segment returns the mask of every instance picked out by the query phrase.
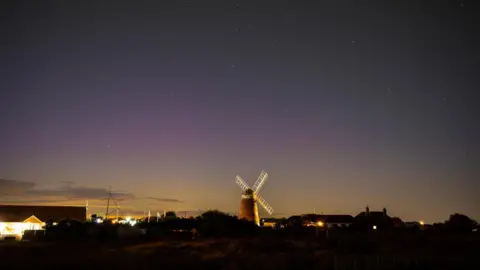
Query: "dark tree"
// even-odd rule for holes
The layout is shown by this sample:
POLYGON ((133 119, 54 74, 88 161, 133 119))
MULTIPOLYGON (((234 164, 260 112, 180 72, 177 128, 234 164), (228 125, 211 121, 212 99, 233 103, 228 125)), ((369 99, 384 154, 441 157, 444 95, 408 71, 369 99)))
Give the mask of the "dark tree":
POLYGON ((457 213, 451 215, 448 221, 446 221, 445 225, 448 229, 456 231, 463 231, 468 232, 466 231, 471 231, 476 228, 477 224, 478 223, 465 215, 457 213))
POLYGON ((169 211, 165 213, 165 218, 173 218, 173 219, 177 218, 176 213, 173 211, 169 211))
POLYGON ((237 217, 215 210, 211 210, 203 213, 198 221, 199 222, 199 226, 198 230, 201 236, 208 237, 233 237, 249 235, 255 234, 257 232, 258 228, 254 223, 243 220, 239 220, 237 217))

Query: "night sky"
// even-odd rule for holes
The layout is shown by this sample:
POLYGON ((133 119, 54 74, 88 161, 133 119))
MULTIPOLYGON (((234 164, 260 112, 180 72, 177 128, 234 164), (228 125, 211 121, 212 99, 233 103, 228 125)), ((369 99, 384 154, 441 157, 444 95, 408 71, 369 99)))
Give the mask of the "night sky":
POLYGON ((60 205, 83 204, 88 200, 92 211, 104 211, 109 185, 125 213, 138 213, 150 208, 152 212, 167 210, 188 211, 215 209, 230 212, 238 212, 241 192, 234 180, 239 173, 251 186, 263 168, 270 175, 261 193, 280 216, 312 212, 358 214, 368 205, 372 210, 388 209, 390 215, 406 220, 445 221, 451 213, 460 212, 480 221, 480 147, 479 106, 480 32, 473 1, 239 1, 20 1, 2 2, 0 32, 0 203, 56 204, 60 205))

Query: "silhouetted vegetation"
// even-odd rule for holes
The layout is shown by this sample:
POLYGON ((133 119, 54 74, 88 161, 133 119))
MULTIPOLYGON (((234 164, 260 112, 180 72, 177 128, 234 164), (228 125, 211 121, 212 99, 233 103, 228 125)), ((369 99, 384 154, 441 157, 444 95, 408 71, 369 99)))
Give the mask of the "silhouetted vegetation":
POLYGON ((146 219, 134 226, 108 223, 81 223, 71 220, 65 220, 47 225, 44 238, 53 244, 34 249, 34 239, 44 239, 28 232, 28 239, 32 240, 31 246, 23 244, 23 249, 16 249, 16 253, 9 249, 0 246, 0 255, 15 258, 28 256, 29 260, 23 266, 31 262, 31 266, 44 267, 51 265, 74 264, 78 266, 94 265, 112 268, 145 268, 160 264, 171 265, 182 268, 198 266, 218 269, 222 268, 275 269, 374 269, 396 268, 435 269, 449 265, 459 268, 466 267, 474 263, 480 248, 480 235, 471 229, 479 225, 467 216, 453 213, 446 222, 429 227, 413 228, 406 228, 399 218, 388 218, 390 227, 374 230, 370 227, 373 223, 382 225, 386 218, 379 214, 375 219, 362 218, 356 219, 358 225, 351 228, 337 227, 304 227, 300 216, 279 220, 279 225, 272 228, 260 228, 252 223, 213 209, 196 218, 178 218, 171 215, 160 218, 146 219))
POLYGON ((74 266, 78 268, 136 269, 165 268, 185 269, 196 267, 212 269, 475 269, 470 266, 478 264, 479 238, 476 234, 465 235, 439 234, 432 231, 410 231, 396 232, 378 231, 370 233, 362 233, 346 230, 339 234, 331 235, 328 242, 324 234, 301 239, 290 237, 282 234, 284 230, 267 230, 273 235, 260 233, 256 237, 201 239, 194 241, 172 241, 168 240, 126 244, 122 243, 103 245, 83 243, 39 245, 33 243, 11 246, 0 246, 0 256, 4 259, 1 266, 18 268, 19 259, 25 258, 21 262, 21 268, 33 267, 40 268, 74 266))
POLYGON ((257 233, 259 228, 253 223, 245 220, 241 220, 234 216, 229 215, 216 210, 211 210, 213 211, 208 211, 202 214, 198 220, 198 231, 202 237, 238 237, 251 236, 257 233))
POLYGON ((470 232, 477 227, 478 223, 467 216, 462 214, 461 214, 456 213, 451 215, 449 219, 445 222, 445 228, 452 231, 461 232, 470 232))
POLYGON ((169 211, 165 213, 165 218, 173 219, 177 218, 177 217, 176 213, 172 211, 169 211))

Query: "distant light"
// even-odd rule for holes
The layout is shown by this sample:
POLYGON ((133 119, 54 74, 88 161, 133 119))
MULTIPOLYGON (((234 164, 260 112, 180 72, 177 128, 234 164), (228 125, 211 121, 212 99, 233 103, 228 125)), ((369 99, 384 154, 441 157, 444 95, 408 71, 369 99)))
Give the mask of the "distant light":
POLYGON ((324 223, 322 221, 318 221, 317 224, 317 226, 322 227, 324 226, 324 223))
POLYGON ((425 225, 424 222, 424 221, 419 221, 419 223, 422 227, 423 226, 425 225))
POLYGON ((102 219, 101 218, 97 218, 96 221, 96 223, 100 224, 101 222, 102 224, 102 219))
POLYGON ((128 217, 127 215, 126 220, 128 223, 131 219, 131 217, 129 216, 128 217))
POLYGON ((373 230, 376 230, 377 228, 377 226, 375 224, 373 227, 373 230))

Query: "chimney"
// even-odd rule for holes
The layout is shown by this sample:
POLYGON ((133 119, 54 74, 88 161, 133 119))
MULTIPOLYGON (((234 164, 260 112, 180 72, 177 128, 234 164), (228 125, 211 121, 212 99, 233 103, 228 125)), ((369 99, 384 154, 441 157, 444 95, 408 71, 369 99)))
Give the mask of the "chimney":
POLYGON ((370 214, 369 208, 367 204, 366 209, 366 216, 369 216, 370 214))
POLYGON ((386 217, 387 216, 387 212, 386 208, 383 208, 383 216, 386 217))

